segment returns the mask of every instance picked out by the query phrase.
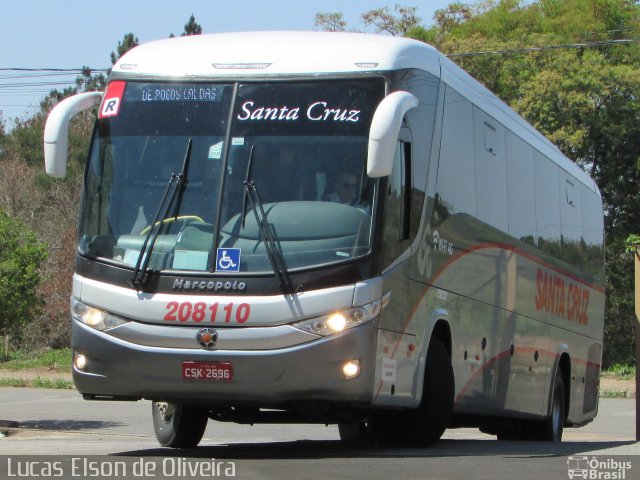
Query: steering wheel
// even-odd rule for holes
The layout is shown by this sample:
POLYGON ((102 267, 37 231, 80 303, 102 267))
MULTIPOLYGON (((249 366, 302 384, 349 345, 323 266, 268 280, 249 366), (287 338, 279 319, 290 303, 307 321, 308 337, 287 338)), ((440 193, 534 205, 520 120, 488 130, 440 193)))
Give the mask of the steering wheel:
POLYGON ((185 216, 172 217, 166 218, 153 224, 154 225, 149 225, 142 230, 138 235, 144 235, 148 233, 151 229, 159 225, 163 225, 168 223, 172 223, 178 221, 182 221, 187 222, 196 221, 204 223, 204 221, 201 217, 194 215, 183 215, 185 216))

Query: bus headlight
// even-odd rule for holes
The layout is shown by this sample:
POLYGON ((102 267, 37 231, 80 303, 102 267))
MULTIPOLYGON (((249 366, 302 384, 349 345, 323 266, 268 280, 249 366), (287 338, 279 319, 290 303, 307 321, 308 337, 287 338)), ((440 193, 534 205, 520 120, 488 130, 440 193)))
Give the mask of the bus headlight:
POLYGON ((87 305, 71 297, 71 313, 73 318, 91 327, 101 331, 107 330, 129 322, 128 321, 104 311, 87 305))
POLYGON ((372 320, 380 313, 381 307, 381 300, 377 300, 368 304, 358 307, 346 310, 337 311, 323 316, 305 320, 291 324, 295 327, 307 332, 323 336, 326 336, 342 332, 372 320))

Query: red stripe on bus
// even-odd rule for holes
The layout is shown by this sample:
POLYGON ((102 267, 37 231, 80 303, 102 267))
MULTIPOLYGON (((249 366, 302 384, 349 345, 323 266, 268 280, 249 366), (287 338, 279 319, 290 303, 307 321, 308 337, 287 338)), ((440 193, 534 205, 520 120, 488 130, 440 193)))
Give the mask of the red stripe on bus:
MULTIPOLYGON (((476 369, 467 381, 455 398, 454 403, 458 402, 464 394, 471 383, 476 379, 478 374, 483 372, 488 366, 511 354, 509 350, 505 350, 485 362, 476 369)), ((536 347, 518 347, 513 351, 523 353, 533 353, 538 352, 539 354, 551 357, 555 360, 560 357, 561 353, 557 353, 534 348, 536 347)), ((585 365, 594 368, 600 368, 601 364, 571 357, 571 362, 577 364, 585 365)))
MULTIPOLYGON (((394 359, 403 335, 405 335, 409 324, 413 318, 424 297, 431 288, 436 281, 450 265, 467 255, 482 250, 495 248, 510 251, 544 267, 554 271, 601 293, 605 293, 604 288, 590 283, 578 278, 573 275, 563 271, 554 266, 542 261, 514 246, 500 243, 484 243, 462 250, 442 265, 431 277, 432 284, 426 285, 423 291, 404 324, 398 339, 395 344, 390 358, 394 359)), ((379 395, 384 385, 384 381, 380 379, 378 387, 374 396, 374 401, 379 395)))

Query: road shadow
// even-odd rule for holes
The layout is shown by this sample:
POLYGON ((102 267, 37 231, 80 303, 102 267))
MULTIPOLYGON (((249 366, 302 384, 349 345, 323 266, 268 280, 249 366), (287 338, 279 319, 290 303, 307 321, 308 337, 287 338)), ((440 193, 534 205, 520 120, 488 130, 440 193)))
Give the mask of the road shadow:
POLYGON ((322 441, 300 440, 301 441, 262 443, 233 443, 209 446, 205 445, 190 449, 181 449, 157 448, 111 453, 116 456, 155 457, 175 457, 233 459, 311 459, 392 457, 397 458, 487 456, 498 457, 502 456, 527 458, 534 457, 565 457, 576 454, 582 454, 635 444, 632 441, 584 442, 564 442, 560 443, 540 442, 481 440, 443 440, 430 447, 419 448, 405 447, 392 447, 368 444, 355 446, 338 441, 322 441))
POLYGON ((125 423, 113 421, 85 420, 78 420, 68 419, 64 420, 57 419, 53 420, 28 420, 19 422, 19 427, 21 430, 30 429, 44 430, 61 431, 72 431, 95 430, 124 426, 126 425, 125 423))

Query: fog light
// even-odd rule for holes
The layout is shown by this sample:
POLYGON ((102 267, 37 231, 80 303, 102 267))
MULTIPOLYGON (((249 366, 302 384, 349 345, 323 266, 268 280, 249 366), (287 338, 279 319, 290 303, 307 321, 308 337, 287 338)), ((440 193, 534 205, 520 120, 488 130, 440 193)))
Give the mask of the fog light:
POLYGON ((350 360, 343 365, 342 370, 345 379, 349 380, 355 378, 359 375, 360 371, 360 364, 359 360, 350 360))
POLYGON ((76 354, 74 358, 74 364, 75 368, 79 370, 83 370, 86 368, 87 364, 87 359, 84 355, 80 354, 76 354))

